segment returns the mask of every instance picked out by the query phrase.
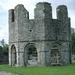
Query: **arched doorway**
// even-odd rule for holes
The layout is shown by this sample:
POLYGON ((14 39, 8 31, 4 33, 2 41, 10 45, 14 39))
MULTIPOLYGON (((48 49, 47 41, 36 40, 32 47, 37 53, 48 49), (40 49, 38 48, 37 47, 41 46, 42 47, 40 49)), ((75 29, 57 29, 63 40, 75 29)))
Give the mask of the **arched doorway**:
POLYGON ((16 65, 17 61, 17 60, 16 57, 17 59, 16 54, 16 49, 14 45, 12 45, 11 50, 11 65, 14 66, 16 65))
POLYGON ((26 46, 25 51, 25 57, 24 62, 25 60, 25 66, 36 66, 38 62, 37 63, 38 60, 37 49, 34 44, 30 44, 26 46))
POLYGON ((60 63, 60 54, 58 49, 51 49, 51 64, 54 65, 59 65, 60 63))
POLYGON ((51 49, 51 65, 60 65, 61 63, 61 50, 60 45, 56 44, 54 44, 51 49))

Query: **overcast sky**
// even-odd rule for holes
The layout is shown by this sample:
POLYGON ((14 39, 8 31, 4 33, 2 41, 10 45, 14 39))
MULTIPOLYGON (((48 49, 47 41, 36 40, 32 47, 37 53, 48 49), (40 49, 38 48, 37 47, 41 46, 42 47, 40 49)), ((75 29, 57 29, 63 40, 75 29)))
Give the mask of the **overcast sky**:
POLYGON ((29 11, 30 18, 34 18, 34 10, 36 3, 41 2, 47 2, 51 3, 53 15, 53 18, 56 18, 56 8, 58 5, 62 5, 62 4, 67 6, 68 8, 68 15, 71 19, 71 27, 75 28, 75 24, 74 26, 75 22, 75 0, 0 0, 0 40, 5 39, 6 43, 8 43, 8 10, 10 9, 14 9, 14 7, 18 4, 23 4, 25 8, 29 11))

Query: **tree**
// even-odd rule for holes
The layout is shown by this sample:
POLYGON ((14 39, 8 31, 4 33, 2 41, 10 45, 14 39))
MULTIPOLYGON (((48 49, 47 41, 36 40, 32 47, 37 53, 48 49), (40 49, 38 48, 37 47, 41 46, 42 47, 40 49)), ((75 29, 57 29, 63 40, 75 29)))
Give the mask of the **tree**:
POLYGON ((3 59, 3 53, 2 49, 3 49, 0 45, 0 65, 2 63, 3 59))
POLYGON ((6 44, 4 39, 3 38, 0 42, 2 47, 6 44))
POLYGON ((8 45, 7 44, 3 46, 3 53, 7 55, 8 53, 8 45))
POLYGON ((8 63, 8 44, 6 44, 4 39, 3 38, 0 42, 0 63, 8 63))
POLYGON ((1 45, 3 54, 8 54, 8 45, 6 44, 4 39, 3 39, 0 41, 1 45))
POLYGON ((72 40, 72 53, 75 54, 75 29, 73 28, 71 28, 71 32, 72 40))

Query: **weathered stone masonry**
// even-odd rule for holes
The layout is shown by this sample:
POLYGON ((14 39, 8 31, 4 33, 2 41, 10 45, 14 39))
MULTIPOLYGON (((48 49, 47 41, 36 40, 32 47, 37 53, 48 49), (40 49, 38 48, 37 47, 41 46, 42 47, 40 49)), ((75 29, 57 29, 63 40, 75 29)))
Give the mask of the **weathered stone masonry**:
POLYGON ((14 66, 27 66, 28 64, 28 49, 32 46, 34 46, 37 50, 37 65, 40 66, 58 65, 69 65, 71 62, 71 41, 70 18, 68 18, 68 14, 67 7, 64 5, 59 5, 56 9, 57 15, 57 19, 53 19, 52 16, 52 7, 50 3, 44 2, 40 2, 36 4, 36 8, 34 10, 34 19, 29 19, 29 12, 25 9, 23 5, 20 4, 15 7, 14 9, 10 9, 9 12, 9 65, 14 66))

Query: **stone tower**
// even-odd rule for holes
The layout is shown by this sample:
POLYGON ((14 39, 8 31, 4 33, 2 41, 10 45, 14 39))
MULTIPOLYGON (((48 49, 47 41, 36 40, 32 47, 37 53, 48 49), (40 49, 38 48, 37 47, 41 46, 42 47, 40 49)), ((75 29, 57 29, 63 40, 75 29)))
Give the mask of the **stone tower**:
POLYGON ((14 66, 34 66, 36 65, 41 66, 58 65, 67 65, 71 64, 71 37, 70 18, 68 18, 68 14, 67 7, 64 5, 62 5, 58 6, 56 10, 57 14, 57 19, 53 19, 52 16, 52 7, 50 3, 44 2, 40 2, 36 4, 36 8, 34 10, 34 19, 29 19, 29 12, 25 9, 23 5, 20 4, 18 5, 13 9, 9 10, 9 65, 14 66))

